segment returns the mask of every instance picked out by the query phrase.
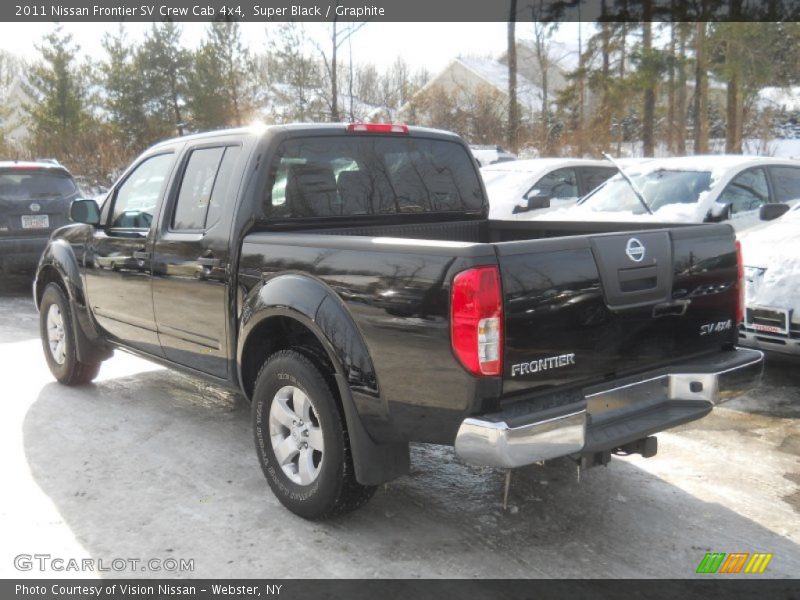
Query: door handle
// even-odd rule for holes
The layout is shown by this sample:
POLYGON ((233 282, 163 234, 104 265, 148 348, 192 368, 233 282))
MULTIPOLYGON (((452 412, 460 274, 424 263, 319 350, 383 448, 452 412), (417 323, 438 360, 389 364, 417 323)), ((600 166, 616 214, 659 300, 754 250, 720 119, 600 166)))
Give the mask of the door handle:
POLYGON ((151 253, 147 251, 143 250, 135 250, 132 254, 132 258, 139 260, 149 260, 151 256, 151 253))
POLYGON ((215 258, 211 257, 197 257, 197 264, 202 267, 211 269, 219 267, 221 263, 220 259, 215 258))

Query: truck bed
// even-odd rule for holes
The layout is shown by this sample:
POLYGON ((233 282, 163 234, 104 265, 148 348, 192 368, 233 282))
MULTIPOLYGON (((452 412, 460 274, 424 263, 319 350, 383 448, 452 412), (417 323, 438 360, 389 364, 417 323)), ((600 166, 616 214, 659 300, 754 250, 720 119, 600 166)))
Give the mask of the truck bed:
POLYGON ((289 271, 315 276, 334 290, 356 322, 374 363, 380 407, 368 397, 355 398, 363 415, 376 415, 375 427, 391 421, 396 436, 451 444, 458 424, 467 415, 494 411, 517 402, 537 402, 542 410, 575 402, 587 387, 661 367, 679 360, 732 348, 735 342, 736 266, 732 229, 724 224, 674 227, 603 223, 513 222, 477 220, 432 223, 344 225, 332 228, 330 218, 324 226, 271 226, 272 230, 249 233, 244 239, 239 270, 243 290, 289 271), (466 373, 452 356, 449 319, 450 285, 455 274, 476 265, 499 264, 504 295, 504 376, 477 379, 466 373), (634 236, 648 247, 647 259, 639 265, 625 258, 625 243, 634 236), (418 373, 430 388, 421 395, 409 373, 418 373), (424 395, 427 411, 417 410, 424 395))

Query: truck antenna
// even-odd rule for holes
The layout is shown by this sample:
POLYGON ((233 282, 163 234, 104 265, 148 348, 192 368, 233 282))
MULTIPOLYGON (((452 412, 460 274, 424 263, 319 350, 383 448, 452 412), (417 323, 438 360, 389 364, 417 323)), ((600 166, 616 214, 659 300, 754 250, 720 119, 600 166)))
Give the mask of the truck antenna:
POLYGON ((606 152, 601 154, 615 166, 616 166, 621 176, 624 178, 631 188, 639 201, 649 214, 653 215, 653 213, 640 190, 618 162, 606 152))

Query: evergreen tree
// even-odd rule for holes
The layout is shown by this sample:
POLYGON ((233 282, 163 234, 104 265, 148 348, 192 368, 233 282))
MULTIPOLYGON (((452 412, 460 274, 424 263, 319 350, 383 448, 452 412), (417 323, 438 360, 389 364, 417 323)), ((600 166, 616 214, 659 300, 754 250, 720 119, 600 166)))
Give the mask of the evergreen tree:
POLYGON ((162 24, 153 24, 137 54, 136 62, 144 78, 146 97, 145 110, 150 119, 156 137, 166 137, 183 133, 186 126, 187 79, 191 65, 191 55, 181 44, 181 30, 173 21, 162 24))
POLYGON ((254 107, 254 87, 252 83, 255 79, 254 61, 242 42, 239 23, 234 22, 220 22, 210 24, 206 39, 194 56, 194 69, 188 80, 188 94, 194 128, 200 130, 242 125, 251 118, 254 107))
POLYGON ((41 54, 42 60, 31 69, 26 91, 33 101, 25 108, 30 121, 33 144, 36 150, 63 156, 69 153, 71 141, 80 135, 91 119, 88 100, 89 86, 87 69, 78 65, 76 57, 79 47, 73 43, 71 35, 58 26, 53 32, 47 35, 37 49, 41 54))
POLYGON ((157 137, 151 130, 146 109, 147 96, 146 85, 136 57, 136 49, 132 48, 121 24, 116 35, 106 34, 102 43, 107 56, 99 65, 100 83, 104 91, 102 102, 110 126, 111 134, 116 142, 130 155, 140 152, 152 143, 157 137))

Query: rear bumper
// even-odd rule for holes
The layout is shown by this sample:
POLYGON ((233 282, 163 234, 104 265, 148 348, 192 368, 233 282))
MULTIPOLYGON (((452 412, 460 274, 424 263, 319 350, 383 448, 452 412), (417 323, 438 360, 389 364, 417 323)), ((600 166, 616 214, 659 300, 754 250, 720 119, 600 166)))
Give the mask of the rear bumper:
POLYGON ((745 393, 759 384, 763 369, 763 354, 755 350, 738 349, 734 351, 675 365, 632 378, 616 381, 613 385, 584 389, 584 400, 562 408, 520 415, 518 406, 515 411, 464 419, 456 436, 455 451, 460 458, 472 464, 505 468, 512 468, 563 456, 584 454, 614 449, 657 432, 700 418, 708 413, 715 405, 745 393))
POLYGON ((43 251, 47 245, 49 238, 49 234, 43 237, 19 238, 0 238, 0 270, 7 271, 34 269, 37 265, 43 251))

